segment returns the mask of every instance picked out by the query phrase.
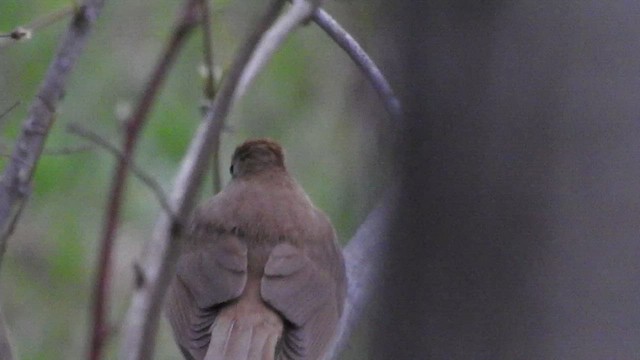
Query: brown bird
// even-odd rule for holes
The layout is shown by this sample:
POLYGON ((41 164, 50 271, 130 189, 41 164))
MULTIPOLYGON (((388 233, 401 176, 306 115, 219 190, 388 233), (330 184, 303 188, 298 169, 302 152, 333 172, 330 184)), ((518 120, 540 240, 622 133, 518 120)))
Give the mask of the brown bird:
POLYGON ((325 359, 330 346, 335 339, 346 293, 346 279, 344 261, 333 227, 325 214, 314 206, 302 188, 286 170, 282 148, 270 139, 248 140, 234 151, 230 168, 232 179, 226 187, 197 211, 177 264, 176 274, 168 294, 167 313, 177 342, 186 359, 229 360, 265 360, 277 359, 316 360, 325 359))

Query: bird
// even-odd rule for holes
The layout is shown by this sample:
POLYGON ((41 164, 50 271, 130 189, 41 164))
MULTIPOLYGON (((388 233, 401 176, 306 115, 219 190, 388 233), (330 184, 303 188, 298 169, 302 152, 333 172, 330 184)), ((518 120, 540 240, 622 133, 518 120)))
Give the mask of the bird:
POLYGON ((347 282, 344 259, 335 231, 328 217, 314 205, 307 194, 286 168, 282 146, 270 139, 248 139, 234 150, 230 167, 231 179, 224 188, 195 211, 183 241, 167 297, 166 313, 177 343, 184 357, 189 360, 321 360, 329 358, 331 345, 335 343, 347 293, 347 282))

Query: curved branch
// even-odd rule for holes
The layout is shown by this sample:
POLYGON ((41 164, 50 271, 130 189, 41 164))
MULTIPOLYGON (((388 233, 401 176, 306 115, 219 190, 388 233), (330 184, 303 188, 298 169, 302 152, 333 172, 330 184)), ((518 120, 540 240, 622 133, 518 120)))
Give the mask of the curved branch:
POLYGON ((253 80, 271 58, 280 45, 284 42, 290 33, 310 17, 316 8, 316 5, 307 0, 293 0, 292 5, 287 12, 286 16, 282 16, 264 35, 263 39, 260 43, 240 79, 235 98, 241 98, 245 93, 253 80))
POLYGON ((81 54, 90 32, 100 13, 105 0, 86 0, 84 4, 78 8, 49 68, 29 109, 28 115, 23 123, 21 132, 16 143, 11 159, 4 169, 0 183, 0 263, 4 253, 8 239, 12 233, 25 202, 29 195, 33 175, 47 136, 55 118, 54 114, 65 92, 67 81, 81 54))
POLYGON ((400 102, 395 95, 390 85, 378 67, 356 40, 334 19, 323 9, 319 8, 313 13, 312 20, 328 34, 351 58, 367 77, 384 102, 385 107, 393 119, 397 120, 401 117, 402 111, 400 102))
MULTIPOLYGON (((120 353, 120 359, 151 359, 161 306, 175 263, 179 241, 182 231, 181 227, 173 222, 171 218, 165 214, 161 214, 151 238, 147 243, 142 258, 137 266, 137 279, 131 304, 126 315, 120 353)), ((219 136, 225 119, 230 109, 241 76, 264 34, 275 20, 284 4, 284 0, 273 0, 263 18, 258 21, 254 29, 239 51, 213 102, 205 119, 201 124, 190 146, 175 180, 174 189, 171 195, 171 207, 175 210, 178 217, 185 218, 192 211, 198 191, 202 182, 209 158, 212 152, 219 145, 219 136)))

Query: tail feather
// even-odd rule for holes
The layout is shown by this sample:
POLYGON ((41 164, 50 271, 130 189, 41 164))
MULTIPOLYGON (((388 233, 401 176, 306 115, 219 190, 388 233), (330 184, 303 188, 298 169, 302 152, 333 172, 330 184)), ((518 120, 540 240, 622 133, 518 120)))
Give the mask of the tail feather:
POLYGON ((283 332, 283 323, 278 314, 260 302, 251 303, 242 299, 236 303, 228 305, 221 309, 212 328, 210 341, 205 360, 274 360, 276 347, 283 332))

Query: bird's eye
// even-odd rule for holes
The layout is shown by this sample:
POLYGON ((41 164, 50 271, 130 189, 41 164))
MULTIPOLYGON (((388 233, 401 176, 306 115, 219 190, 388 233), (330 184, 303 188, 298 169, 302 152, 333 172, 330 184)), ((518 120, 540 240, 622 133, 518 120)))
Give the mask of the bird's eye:
POLYGON ((233 174, 234 168, 234 165, 232 164, 229 169, 230 174, 234 175, 233 174))

